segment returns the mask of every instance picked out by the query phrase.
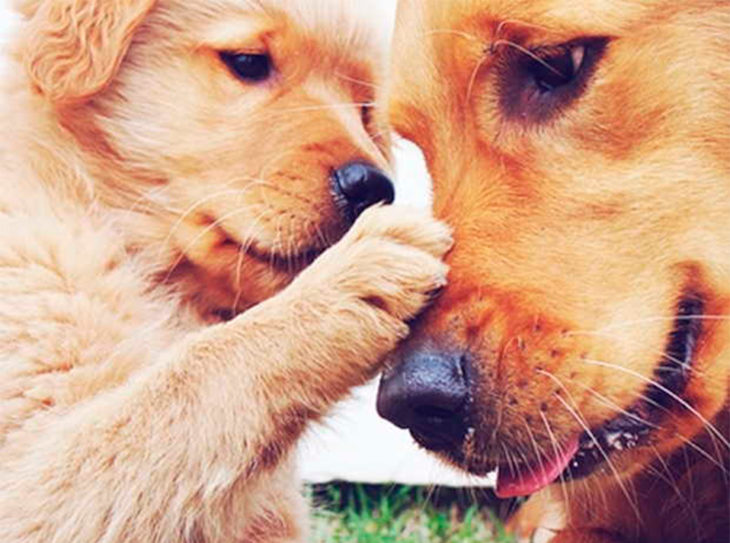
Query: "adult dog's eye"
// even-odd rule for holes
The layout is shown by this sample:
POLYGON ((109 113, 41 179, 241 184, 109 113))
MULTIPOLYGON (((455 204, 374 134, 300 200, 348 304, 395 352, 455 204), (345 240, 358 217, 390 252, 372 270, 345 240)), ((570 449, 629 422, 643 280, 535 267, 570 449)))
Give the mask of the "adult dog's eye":
POLYGON ((241 79, 247 82, 260 82, 269 78, 273 71, 273 65, 269 54, 244 54, 224 52, 220 54, 221 58, 233 73, 241 79))
POLYGON ((562 52, 553 56, 548 56, 544 58, 537 56, 532 60, 527 68, 530 72, 538 88, 544 92, 550 92, 562 86, 569 85, 576 77, 579 74, 584 62, 586 53, 586 45, 577 45, 574 47, 565 48, 562 52))
POLYGON ((554 117, 580 97, 587 87, 599 61, 604 53, 608 42, 608 38, 591 38, 576 41, 553 47, 530 50, 514 49, 506 56, 501 65, 499 85, 500 106, 505 116, 529 122, 544 122, 554 117))

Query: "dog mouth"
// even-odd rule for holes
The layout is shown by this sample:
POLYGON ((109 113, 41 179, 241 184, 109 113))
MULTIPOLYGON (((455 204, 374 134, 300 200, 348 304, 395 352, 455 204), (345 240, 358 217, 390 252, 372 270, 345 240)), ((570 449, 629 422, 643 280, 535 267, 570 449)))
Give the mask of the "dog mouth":
POLYGON ((230 321, 242 313, 278 293, 325 252, 342 235, 323 226, 317 229, 318 235, 305 236, 305 231, 292 229, 291 235, 281 232, 273 237, 272 242, 266 237, 243 236, 246 230, 239 231, 235 228, 228 228, 211 215, 191 217, 179 238, 173 238, 173 249, 170 253, 171 265, 162 273, 161 281, 171 284, 180 283, 181 288, 192 288, 191 299, 203 317, 213 323, 230 321))
POLYGON ((254 243, 243 245, 231 240, 231 242, 237 245, 239 251, 256 261, 278 271, 289 273, 295 273, 300 271, 312 264, 328 248, 308 248, 287 254, 271 250, 266 250, 261 248, 254 243))
POLYGON ((271 247, 265 247, 263 243, 255 239, 240 240, 238 236, 219 226, 218 230, 221 237, 218 247, 223 250, 235 252, 240 257, 245 256, 273 270, 292 275, 300 272, 311 264, 329 248, 329 246, 309 246, 297 247, 293 242, 290 249, 284 250, 283 248, 271 247))
POLYGON ((687 296, 679 304, 673 329, 662 362, 655 371, 655 376, 640 400, 621 415, 598 427, 585 432, 571 441, 555 448, 554 454, 542 458, 533 465, 513 465, 500 467, 498 471, 497 495, 503 498, 511 498, 531 495, 558 481, 575 481, 594 474, 610 463, 610 455, 638 448, 646 443, 665 415, 676 401, 680 401, 688 385, 698 343, 703 328, 702 319, 698 318, 704 312, 704 301, 699 297, 687 296))

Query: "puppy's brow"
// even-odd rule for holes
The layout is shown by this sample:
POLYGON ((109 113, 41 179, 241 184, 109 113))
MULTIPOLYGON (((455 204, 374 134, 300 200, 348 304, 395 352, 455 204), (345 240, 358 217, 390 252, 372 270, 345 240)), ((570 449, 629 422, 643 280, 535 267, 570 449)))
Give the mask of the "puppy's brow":
POLYGON ((208 29, 205 33, 202 40, 208 46, 220 49, 259 49, 265 46, 266 39, 274 30, 273 23, 261 15, 257 14, 241 14, 241 15, 225 22, 219 22, 208 29))

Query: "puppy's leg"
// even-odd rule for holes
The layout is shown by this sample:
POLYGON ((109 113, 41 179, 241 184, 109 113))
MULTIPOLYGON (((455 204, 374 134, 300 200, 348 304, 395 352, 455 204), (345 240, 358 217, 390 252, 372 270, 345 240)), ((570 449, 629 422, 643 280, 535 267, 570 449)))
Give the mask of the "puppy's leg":
POLYGON ((252 494, 261 505, 260 512, 253 521, 248 522, 244 530, 244 536, 239 540, 243 543, 287 543, 303 541, 308 530, 309 524, 309 513, 307 504, 299 486, 295 483, 298 479, 293 461, 283 464, 272 476, 262 479, 258 491, 252 494))
POLYGON ((246 511, 246 489, 253 489, 283 461, 308 421, 323 414, 352 387, 363 383, 377 371, 381 360, 409 330, 405 323, 419 312, 433 291, 444 285, 446 268, 439 260, 451 243, 445 227, 426 218, 405 214, 402 210, 385 208, 368 211, 350 233, 292 284, 286 291, 228 324, 212 327, 189 337, 158 355, 149 367, 133 376, 125 385, 70 408, 54 411, 12 433, 0 454, 0 540, 6 543, 94 543, 204 541, 208 543, 240 539, 247 522, 255 519, 260 510, 246 511), (251 516, 231 519, 231 511, 251 516))

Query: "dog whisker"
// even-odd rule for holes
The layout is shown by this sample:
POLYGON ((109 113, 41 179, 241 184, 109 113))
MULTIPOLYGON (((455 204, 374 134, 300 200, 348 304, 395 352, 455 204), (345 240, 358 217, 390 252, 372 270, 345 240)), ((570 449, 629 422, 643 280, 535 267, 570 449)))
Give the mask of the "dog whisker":
MULTIPOLYGON (((682 367, 682 369, 668 368, 663 369, 664 372, 678 371, 698 373, 701 371, 693 366, 688 368, 683 361, 661 349, 652 348, 650 351, 662 357, 665 361, 674 363, 682 367)), ((579 335, 587 337, 591 337, 607 339, 620 340, 624 341, 632 345, 644 345, 644 340, 629 340, 624 336, 618 333, 612 334, 600 332, 581 332, 573 335, 579 335)))
MULTIPOLYGON (((593 432, 581 414, 580 414, 576 405, 575 409, 568 404, 559 394, 553 395, 573 417, 588 435, 607 464, 613 475, 619 487, 626 498, 636 516, 637 521, 641 524, 641 514, 636 499, 635 493, 630 492, 620 473, 611 460, 610 455, 606 452, 593 432)), ((562 386, 571 399, 575 406, 575 402, 570 395, 568 389, 562 386)))
POLYGON ((730 476, 730 471, 725 467, 720 451, 716 449, 716 454, 719 456, 714 456, 705 449, 688 439, 682 436, 677 436, 683 444, 692 449, 705 458, 721 471, 726 477, 730 476))
MULTIPOLYGON (((539 413, 543 423, 549 436, 555 457, 558 458, 562 455, 562 446, 557 439, 546 415, 541 410, 539 413)), ((570 498, 566 480, 564 475, 562 472, 559 477, 561 490, 566 508, 569 512, 571 510, 570 503, 570 498)))
POLYGON ((140 189, 135 200, 130 203, 128 207, 122 211, 126 214, 132 214, 136 213, 138 209, 142 207, 142 203, 150 202, 156 211, 161 208, 172 214, 178 214, 180 210, 163 203, 154 198, 159 195, 169 191, 169 186, 165 185, 164 186, 153 188, 155 189, 149 191, 140 189))
MULTIPOLYGON (((689 504, 696 504, 696 499, 695 486, 692 477, 688 477, 687 482, 689 489, 689 504)), ((696 516, 697 511, 697 507, 691 507, 692 515, 696 521, 694 526, 697 531, 696 533, 701 533, 701 530, 699 520, 696 516)), ((691 467, 690 464, 688 451, 684 448, 683 454, 688 471, 691 467)), ((679 522, 679 518, 675 516, 675 522, 679 522)), ((696 539, 701 539, 701 536, 696 539)))
MULTIPOLYGON (((703 370, 693 365, 688 367, 685 361, 678 358, 672 355, 665 350, 653 348, 649 350, 661 357, 664 361, 673 363, 678 367, 666 367, 661 369, 662 373, 666 375, 674 373, 681 373, 694 374, 701 377, 704 373, 703 370)), ((643 340, 627 340, 622 334, 611 334, 599 332, 581 332, 576 335, 621 340, 633 345, 644 345, 643 340)))
MULTIPOLYGON (((727 471, 722 464, 721 453, 716 440, 714 436, 711 436, 717 457, 715 457, 709 452, 692 441, 680 435, 676 437, 687 446, 694 449, 713 463, 717 467, 726 472, 727 471)), ((658 402, 646 394, 641 394, 640 399, 648 405, 655 409, 662 411, 667 414, 672 414, 671 410, 658 402)), ((634 414, 633 419, 655 429, 661 429, 661 427, 638 418, 634 414)))
POLYGON ((331 104, 312 106, 305 106, 293 108, 285 108, 273 110, 277 113, 285 113, 287 114, 301 112, 324 111, 331 110, 346 109, 364 107, 372 107, 376 104, 372 102, 348 102, 350 103, 331 104))
POLYGON ((665 482, 674 492, 677 497, 682 500, 686 500, 679 487, 671 469, 662 455, 655 445, 651 445, 651 448, 659 466, 661 467, 661 471, 658 469, 651 466, 647 469, 651 470, 654 475, 659 479, 665 482))
MULTIPOLYGON (((521 447, 516 448, 516 453, 520 456, 522 466, 526 466, 528 470, 533 477, 537 477, 537 472, 534 463, 531 462, 528 454, 521 447)), ((543 467, 543 461, 541 456, 538 456, 538 461, 541 468, 543 467)))
MULTIPOLYGON (((218 228, 227 220, 240 214, 248 212, 248 209, 240 208, 224 215, 203 229, 189 242, 187 246, 182 249, 178 258, 170 267, 168 272, 163 281, 163 283, 169 282, 174 272, 184 260, 188 251, 207 234, 218 228)), ((260 220, 261 216, 258 218, 254 218, 250 229, 254 228, 258 220, 260 220)), ((245 247, 245 244, 241 243, 241 245, 245 247)))
POLYGON ((544 471, 544 455, 545 453, 539 445, 530 426, 525 417, 522 417, 522 422, 526 429, 534 453, 537 458, 540 465, 540 469, 544 471))
POLYGON ((319 241, 322 247, 329 247, 333 244, 332 242, 323 231, 319 223, 315 222, 310 222, 314 229, 314 233, 316 237, 319 241))
MULTIPOLYGON (((659 429, 660 427, 655 424, 620 406, 593 388, 583 383, 576 379, 572 379, 568 378, 568 380, 575 385, 578 386, 593 396, 603 405, 613 410, 618 414, 625 416, 630 419, 654 429, 659 429)), ((647 401, 652 401, 648 398, 643 398, 647 401)))
POLYGON ((477 63, 470 77, 468 87, 467 85, 466 101, 468 104, 471 100, 473 90, 480 71, 488 59, 488 57, 483 54, 477 63))
POLYGON ((505 459, 508 467, 513 477, 517 475, 518 471, 516 462, 514 460, 513 454, 512 450, 507 447, 505 443, 500 443, 502 450, 503 456, 505 459))
MULTIPOLYGON (((295 158, 298 156, 298 151, 293 145, 291 148, 282 151, 270 157, 261 167, 258 172, 258 178, 269 180, 273 177, 272 172, 277 169, 278 165, 284 162, 284 159, 291 156, 295 158)), ((278 185, 272 184, 274 186, 278 185)))
POLYGON ((710 434, 719 440, 726 448, 730 449, 730 443, 717 428, 698 411, 685 400, 675 393, 655 380, 644 376, 638 372, 618 365, 602 361, 586 359, 584 363, 592 365, 620 371, 632 376, 648 384, 657 388, 664 393, 668 395, 700 420, 707 429, 710 430, 710 434))
POLYGON ((239 247, 234 278, 234 287, 236 292, 231 309, 233 315, 237 314, 239 304, 242 298, 243 292, 243 283, 242 279, 243 267, 246 252, 243 246, 239 247))
POLYGON ((348 76, 342 73, 336 72, 335 76, 343 80, 350 82, 367 87, 373 89, 378 90, 382 89, 382 86, 371 82, 348 76))
POLYGON ((492 45, 495 51, 498 46, 503 45, 510 47, 526 55, 536 62, 540 64, 550 71, 560 76, 564 76, 564 74, 542 58, 528 49, 518 44, 508 40, 500 39, 495 41, 492 45))
POLYGON ((165 249, 177 231, 187 219, 203 206, 214 200, 227 196, 236 196, 241 197, 257 186, 264 184, 251 180, 249 186, 239 189, 229 189, 216 192, 200 199, 191 204, 180 216, 170 228, 167 235, 162 241, 160 247, 160 251, 165 249))
POLYGON ((634 509, 637 515, 637 520, 641 518, 635 500, 629 493, 610 457, 601 445, 599 441, 585 419, 580 412, 578 405, 569 389, 558 377, 544 370, 540 370, 539 373, 549 378, 560 387, 569 398, 574 407, 572 407, 564 400, 560 394, 552 394, 574 418, 579 423, 595 445, 606 462, 627 499, 634 509))

